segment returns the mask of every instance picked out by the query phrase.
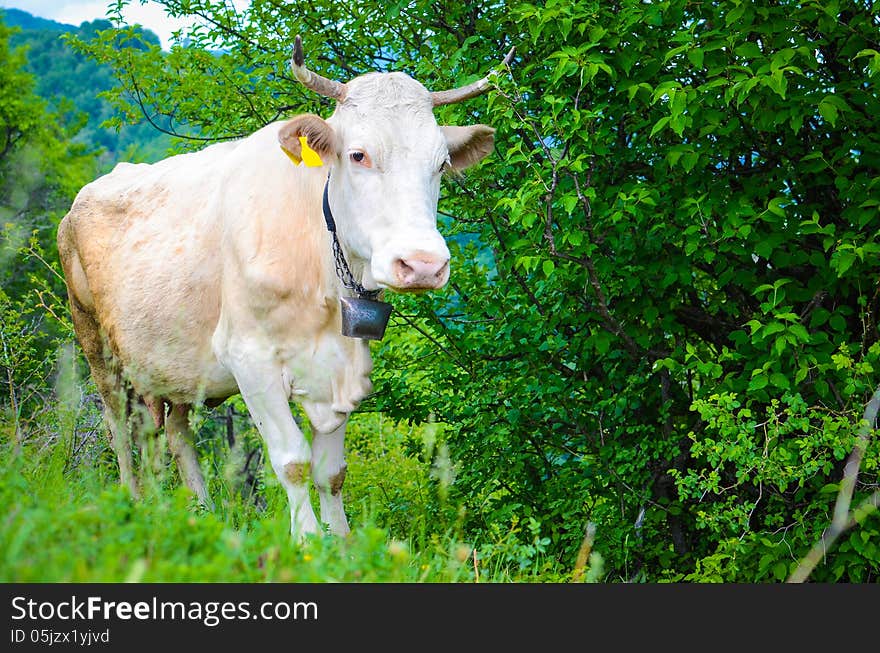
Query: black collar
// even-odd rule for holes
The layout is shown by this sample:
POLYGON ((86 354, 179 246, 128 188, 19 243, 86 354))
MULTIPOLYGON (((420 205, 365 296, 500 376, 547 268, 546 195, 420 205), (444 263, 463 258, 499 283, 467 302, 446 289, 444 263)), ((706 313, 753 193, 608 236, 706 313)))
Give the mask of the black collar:
POLYGON ((355 292, 361 298, 375 300, 381 295, 382 289, 366 290, 354 277, 348 265, 337 236, 336 225, 329 203, 329 190, 330 172, 324 185, 322 202, 323 214, 327 229, 332 234, 332 247, 335 261, 336 273, 344 287, 355 292))

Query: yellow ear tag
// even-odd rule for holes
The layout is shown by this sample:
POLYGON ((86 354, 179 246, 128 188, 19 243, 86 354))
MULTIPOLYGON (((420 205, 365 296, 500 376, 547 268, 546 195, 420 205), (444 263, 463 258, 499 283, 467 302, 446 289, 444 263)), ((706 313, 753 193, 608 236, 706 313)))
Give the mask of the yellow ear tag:
POLYGON ((306 166, 313 167, 319 167, 323 165, 323 162, 318 153, 308 145, 306 136, 299 136, 299 140, 301 144, 301 157, 306 166))
POLYGON ((295 156, 282 146, 281 148, 282 150, 294 164, 298 166, 302 161, 302 160, 295 156))

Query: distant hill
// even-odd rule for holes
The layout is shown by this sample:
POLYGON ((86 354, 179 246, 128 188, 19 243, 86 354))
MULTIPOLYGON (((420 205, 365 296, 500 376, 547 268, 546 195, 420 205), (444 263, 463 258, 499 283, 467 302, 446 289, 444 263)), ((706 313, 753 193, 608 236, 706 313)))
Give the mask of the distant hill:
MULTIPOLYGON (((124 125, 118 130, 102 127, 102 123, 114 114, 114 108, 99 95, 117 84, 110 68, 74 51, 61 37, 64 33, 72 33, 86 39, 98 31, 113 28, 109 21, 101 19, 82 23, 79 27, 37 17, 19 9, 1 9, 0 18, 8 25, 21 29, 9 39, 13 47, 25 46, 28 63, 27 70, 36 77, 36 91, 54 107, 59 108, 64 97, 70 100, 76 110, 86 113, 89 119, 77 139, 107 151, 101 156, 102 168, 109 169, 118 161, 155 161, 164 157, 171 144, 171 138, 157 131, 146 122, 136 125, 124 125)), ((144 40, 159 45, 159 38, 150 30, 143 30, 144 40)))
POLYGON ((21 10, 12 8, 0 9, 4 16, 4 22, 9 26, 17 26, 24 30, 49 30, 65 32, 68 31, 73 31, 77 28, 72 25, 56 22, 56 21, 35 16, 21 10))

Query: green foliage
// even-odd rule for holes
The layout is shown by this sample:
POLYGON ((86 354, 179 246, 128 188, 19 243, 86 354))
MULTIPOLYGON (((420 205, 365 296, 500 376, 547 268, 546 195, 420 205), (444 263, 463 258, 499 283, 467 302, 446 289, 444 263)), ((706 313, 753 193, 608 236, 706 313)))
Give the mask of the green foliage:
MULTIPOLYGON (((405 352, 386 346, 387 380, 405 359, 445 358, 428 377, 432 410, 459 430, 450 448, 462 471, 457 483, 477 529, 516 514, 540 519, 560 560, 571 556, 585 520, 598 522, 599 544, 612 579, 781 580, 826 526, 841 471, 865 402, 876 385, 878 229, 877 89, 864 52, 876 32, 870 12, 858 3, 757 6, 744 4, 624 3, 617 7, 561 3, 511 3, 493 19, 525 55, 489 98, 484 120, 499 128, 499 161, 488 161, 469 181, 476 193, 451 193, 443 210, 458 216, 457 230, 474 232, 495 257, 493 274, 474 261, 473 249, 457 251, 454 295, 433 302, 401 300, 408 311, 420 311, 433 341, 417 340, 405 352)), ((842 548, 815 579, 875 579, 880 561, 863 547, 857 556, 842 548)), ((470 60, 486 60, 488 33, 468 43, 470 60)), ((858 495, 863 498, 877 482, 876 466, 865 465, 858 495)), ((392 393, 386 406, 411 412, 417 406, 392 393)), ((451 50, 455 34, 431 37, 438 50, 451 50)), ((870 520, 859 527, 869 541, 878 526, 870 520)))
POLYGON ((0 280, 10 296, 18 294, 14 287, 34 268, 15 260, 21 248, 25 247, 34 232, 39 243, 53 252, 58 215, 67 209, 73 195, 93 175, 95 155, 86 146, 72 142, 82 125, 62 112, 51 112, 44 101, 35 94, 35 79, 24 70, 25 60, 23 50, 10 48, 11 29, 0 23, 0 227, 4 236, 0 250, 0 280))
MULTIPOLYGON (((104 97, 104 93, 113 88, 116 82, 112 69, 99 63, 76 51, 68 45, 67 38, 92 39, 98 31, 110 29, 112 24, 105 19, 82 23, 79 27, 38 19, 25 12, 9 8, 3 13, 9 25, 22 28, 10 36, 10 43, 26 55, 25 69, 35 77, 34 92, 43 98, 68 122, 76 122, 79 128, 75 138, 76 142, 101 151, 100 164, 102 170, 107 171, 121 159, 132 161, 155 161, 163 158, 171 144, 170 136, 159 132, 145 120, 135 124, 124 124, 116 114, 112 106, 104 97)), ((144 42, 159 45, 158 37, 150 31, 137 30, 144 42)))
MULTIPOLYGON (((425 522, 406 524, 397 511, 408 510, 419 519, 424 508, 417 499, 406 508, 380 498, 380 489, 358 476, 362 470, 381 471, 381 460, 401 461, 409 468, 395 480, 393 492, 415 498, 427 491, 431 467, 407 456, 402 436, 383 424, 384 449, 365 449, 370 464, 361 468, 362 454, 352 456, 353 487, 349 503, 364 509, 353 513, 351 537, 315 536, 298 546, 290 540, 287 521, 277 517, 287 511, 287 495, 268 470, 263 488, 268 504, 261 510, 250 499, 231 492, 226 479, 209 476, 216 496, 225 497, 214 512, 199 510, 188 491, 181 487, 172 468, 146 488, 147 496, 136 502, 116 481, 108 448, 88 428, 100 419, 94 404, 88 402, 77 379, 72 357, 59 365, 59 397, 69 398, 56 403, 50 430, 63 436, 50 445, 32 440, 16 451, 10 439, 0 438, 0 490, 2 529, 0 536, 0 579, 4 582, 474 582, 473 548, 450 532, 425 532, 425 522)), ((480 582, 541 581, 538 571, 530 568, 527 551, 519 553, 523 566, 510 565, 508 557, 489 550, 480 554, 478 572, 480 582)), ((355 424, 353 447, 366 447, 355 424)), ((548 566, 541 572, 549 579, 560 577, 557 570, 548 566)), ((363 437, 376 438, 376 430, 363 437)))
POLYGON ((78 132, 79 124, 49 110, 45 102, 36 95, 34 78, 24 70, 25 57, 21 49, 10 49, 11 30, 0 22, 0 134, 0 203, 0 372, 0 408, 18 443, 27 435, 31 419, 48 411, 47 403, 53 396, 51 378, 58 336, 69 337, 71 333, 66 306, 66 294, 57 261, 55 230, 61 215, 66 211, 75 192, 95 173, 95 155, 84 146, 70 141, 78 132))
POLYGON ((455 507, 446 502, 451 473, 445 442, 436 443, 440 424, 427 424, 418 428, 410 424, 395 422, 378 413, 364 413, 353 416, 347 431, 347 461, 348 469, 345 494, 348 511, 369 515, 392 536, 402 540, 411 539, 424 546, 433 534, 460 532, 460 524, 455 507))

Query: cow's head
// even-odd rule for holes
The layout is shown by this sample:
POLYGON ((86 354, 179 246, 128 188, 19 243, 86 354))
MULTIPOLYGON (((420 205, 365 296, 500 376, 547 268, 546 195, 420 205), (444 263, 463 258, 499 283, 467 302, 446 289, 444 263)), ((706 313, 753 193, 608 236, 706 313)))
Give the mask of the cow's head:
POLYGON ((450 252, 437 228, 437 208, 442 174, 461 170, 481 160, 494 149, 494 128, 485 125, 459 126, 438 126, 432 107, 468 99, 489 89, 486 77, 466 87, 433 93, 404 73, 368 73, 343 84, 320 76, 304 67, 300 37, 296 37, 292 67, 296 76, 308 88, 337 100, 336 111, 326 121, 313 114, 300 115, 285 123, 278 136, 283 148, 295 158, 302 158, 300 136, 306 136, 308 146, 316 151, 332 172, 329 184, 329 201, 346 254, 356 268, 363 268, 363 284, 367 289, 390 288, 399 291, 416 291, 440 288, 448 281, 450 252))

